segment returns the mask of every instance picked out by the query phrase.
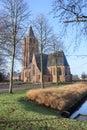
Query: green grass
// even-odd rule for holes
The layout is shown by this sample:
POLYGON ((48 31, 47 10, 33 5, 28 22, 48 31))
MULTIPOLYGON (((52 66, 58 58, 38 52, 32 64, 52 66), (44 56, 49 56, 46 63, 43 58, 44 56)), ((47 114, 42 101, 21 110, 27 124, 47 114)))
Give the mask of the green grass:
POLYGON ((21 91, 16 91, 12 94, 4 93, 0 94, 0 130, 34 130, 87 130, 87 122, 85 121, 79 121, 66 119, 60 118, 59 113, 58 111, 50 109, 51 108, 45 108, 47 107, 40 106, 36 104, 31 101, 29 101, 25 98, 26 90, 19 90, 21 91))

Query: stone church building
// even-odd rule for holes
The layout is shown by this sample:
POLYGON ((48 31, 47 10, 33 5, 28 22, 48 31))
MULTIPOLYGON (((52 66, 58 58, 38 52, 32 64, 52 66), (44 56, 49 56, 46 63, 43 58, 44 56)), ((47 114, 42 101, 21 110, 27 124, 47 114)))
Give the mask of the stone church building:
MULTIPOLYGON (((36 38, 32 29, 32 27, 30 27, 29 33, 27 37, 23 39, 22 45, 23 47, 22 65, 22 72, 21 77, 24 82, 30 82, 39 83, 40 81, 41 69, 40 58, 40 54, 38 48, 38 40, 36 38)), ((56 69, 55 58, 54 54, 48 54, 50 55, 44 54, 42 55, 43 59, 43 81, 46 82, 50 82, 55 83, 57 79, 56 78, 56 69)), ((71 80, 71 76, 70 69, 69 65, 63 51, 59 51, 57 54, 57 60, 58 76, 58 80, 62 82, 67 82, 71 80)))

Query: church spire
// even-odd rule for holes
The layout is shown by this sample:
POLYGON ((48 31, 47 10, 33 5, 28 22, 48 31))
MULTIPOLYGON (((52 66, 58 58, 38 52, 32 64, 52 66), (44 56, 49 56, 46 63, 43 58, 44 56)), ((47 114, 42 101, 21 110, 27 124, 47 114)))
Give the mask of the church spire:
POLYGON ((34 34, 32 27, 33 26, 30 26, 29 33, 29 37, 31 38, 35 37, 34 34))

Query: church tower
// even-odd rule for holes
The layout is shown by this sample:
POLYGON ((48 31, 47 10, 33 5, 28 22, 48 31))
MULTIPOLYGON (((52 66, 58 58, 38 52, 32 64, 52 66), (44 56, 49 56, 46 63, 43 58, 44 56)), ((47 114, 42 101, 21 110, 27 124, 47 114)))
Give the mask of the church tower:
POLYGON ((31 63, 33 55, 34 52, 35 54, 38 53, 38 42, 34 35, 34 33, 31 26, 30 25, 29 33, 27 37, 23 39, 22 46, 23 44, 23 55, 22 64, 23 68, 28 68, 30 63, 31 63))
POLYGON ((21 77, 23 81, 23 73, 24 69, 28 69, 31 62, 32 62, 33 52, 34 54, 38 53, 38 41, 35 36, 31 26, 30 25, 28 36, 23 39, 22 44, 22 77, 21 77))

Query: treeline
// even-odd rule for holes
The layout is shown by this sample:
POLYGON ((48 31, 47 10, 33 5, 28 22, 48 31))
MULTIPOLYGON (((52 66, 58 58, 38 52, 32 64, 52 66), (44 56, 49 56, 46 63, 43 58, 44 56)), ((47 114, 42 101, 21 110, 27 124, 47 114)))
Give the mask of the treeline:
POLYGON ((2 72, 0 72, 0 82, 4 82, 2 81, 6 82, 4 81, 9 81, 8 76, 2 72))

